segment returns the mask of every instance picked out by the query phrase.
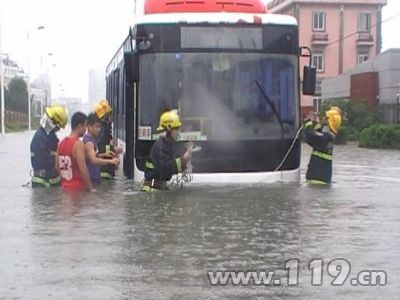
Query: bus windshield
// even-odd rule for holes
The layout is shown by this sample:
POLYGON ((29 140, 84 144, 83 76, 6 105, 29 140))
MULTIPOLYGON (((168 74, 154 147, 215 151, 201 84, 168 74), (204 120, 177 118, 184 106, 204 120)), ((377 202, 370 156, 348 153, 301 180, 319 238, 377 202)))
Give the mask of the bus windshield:
POLYGON ((139 120, 138 139, 143 140, 155 140, 157 136, 157 127, 160 114, 166 110, 177 109, 183 124, 181 130, 183 136, 188 135, 195 140, 253 140, 276 139, 280 137, 282 133, 280 122, 284 124, 285 136, 294 135, 298 121, 296 117, 298 111, 297 70, 297 57, 292 55, 260 53, 188 53, 147 53, 142 55, 140 59, 139 120), (270 105, 262 95, 255 81, 258 81, 277 109, 279 118, 274 115, 270 105))

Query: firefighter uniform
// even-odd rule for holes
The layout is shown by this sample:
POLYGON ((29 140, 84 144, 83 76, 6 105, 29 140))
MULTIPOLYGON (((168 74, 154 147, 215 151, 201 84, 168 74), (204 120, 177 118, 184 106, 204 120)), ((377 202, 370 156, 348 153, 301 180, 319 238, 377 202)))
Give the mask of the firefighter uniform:
POLYGON ((185 149, 171 137, 169 131, 172 129, 181 127, 181 123, 179 117, 175 111, 169 111, 161 114, 158 131, 167 131, 166 136, 161 136, 152 146, 149 157, 145 165, 145 181, 142 188, 142 191, 150 191, 154 189, 166 189, 167 182, 171 179, 173 175, 181 172, 186 169, 187 162, 184 158, 185 149))
MULTIPOLYGON (((103 99, 97 104, 95 108, 95 112, 96 116, 100 119, 101 126, 101 130, 97 139, 96 138, 99 154, 106 153, 112 151, 114 152, 114 148, 112 144, 112 122, 110 117, 111 115, 112 109, 107 100, 103 99)), ((101 167, 101 179, 113 179, 115 175, 115 169, 116 169, 115 165, 109 164, 101 167)))
MULTIPOLYGON (((114 152, 114 148, 112 144, 112 125, 110 121, 106 120, 101 120, 101 131, 97 140, 97 145, 99 153, 107 153, 111 151, 114 152)), ((115 169, 116 169, 115 165, 110 164, 101 167, 101 178, 104 179, 110 179, 114 178, 115 174, 115 169)))
POLYGON ((326 116, 329 127, 322 131, 319 123, 315 124, 311 121, 307 121, 305 124, 306 140, 309 145, 313 148, 310 159, 306 175, 307 182, 311 184, 318 184, 325 185, 331 183, 332 179, 332 156, 335 137, 341 124, 341 117, 339 108, 333 107, 328 111, 326 112, 326 116))
POLYGON ((45 187, 60 186, 60 178, 56 169, 55 168, 55 157, 59 141, 55 133, 60 127, 64 128, 68 120, 68 116, 63 107, 56 105, 58 106, 47 107, 45 113, 40 122, 41 126, 37 130, 30 144, 31 158, 31 164, 33 169, 32 186, 33 188, 40 187, 45 187))
POLYGON ((151 149, 150 156, 146 163, 145 168, 145 185, 150 186, 157 189, 166 189, 166 183, 171 179, 173 175, 182 172, 186 167, 186 163, 182 156, 184 151, 179 146, 176 142, 167 138, 163 136, 158 139, 155 143, 151 149))

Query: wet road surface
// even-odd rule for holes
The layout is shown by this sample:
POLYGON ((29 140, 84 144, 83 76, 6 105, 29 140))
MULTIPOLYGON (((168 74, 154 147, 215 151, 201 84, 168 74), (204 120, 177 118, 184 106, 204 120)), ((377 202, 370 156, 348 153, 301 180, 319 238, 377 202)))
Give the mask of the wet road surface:
MULTIPOLYGON (((336 147, 334 154, 334 185, 330 188, 312 188, 304 184, 287 184, 228 186, 185 186, 183 190, 146 194, 137 192, 131 183, 120 180, 103 185, 99 192, 75 198, 63 194, 57 190, 34 190, 21 186, 28 181, 29 155, 28 148, 32 134, 19 133, 0 138, 0 298, 8 299, 400 299, 400 152, 359 149, 353 145, 336 147), (230 283, 224 286, 211 286, 206 272, 220 270, 238 271, 242 270, 267 271, 278 269, 277 276, 284 282, 279 286, 234 286, 230 283), (339 258, 346 259, 351 265, 350 276, 343 286, 331 286, 332 278, 324 266, 321 286, 311 286, 311 272, 306 265, 317 257, 327 262, 339 258), (351 286, 350 281, 360 270, 385 270, 388 283, 384 286, 351 286), (284 281, 287 271, 283 270, 284 262, 291 258, 300 259, 298 286, 288 286, 284 281)), ((302 168, 304 175, 310 151, 309 146, 304 146, 302 168)))

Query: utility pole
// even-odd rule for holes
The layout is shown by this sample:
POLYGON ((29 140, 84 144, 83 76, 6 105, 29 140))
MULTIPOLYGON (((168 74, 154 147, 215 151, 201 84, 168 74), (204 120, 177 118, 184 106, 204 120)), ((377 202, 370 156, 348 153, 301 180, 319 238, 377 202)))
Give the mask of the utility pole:
POLYGON ((400 102, 400 82, 399 85, 399 90, 397 94, 397 98, 396 96, 397 99, 396 108, 395 112, 396 110, 396 124, 400 123, 399 122, 399 114, 400 106, 399 108, 400 102))
POLYGON ((29 29, 27 32, 27 47, 28 51, 27 56, 27 72, 28 78, 27 82, 28 96, 28 130, 31 131, 31 98, 30 75, 30 38, 29 29))
POLYGON ((4 76, 3 65, 2 46, 2 28, 1 24, 2 20, 2 16, 1 15, 2 11, 0 9, 0 87, 1 107, 1 132, 4 137, 5 133, 5 113, 4 84, 4 76))

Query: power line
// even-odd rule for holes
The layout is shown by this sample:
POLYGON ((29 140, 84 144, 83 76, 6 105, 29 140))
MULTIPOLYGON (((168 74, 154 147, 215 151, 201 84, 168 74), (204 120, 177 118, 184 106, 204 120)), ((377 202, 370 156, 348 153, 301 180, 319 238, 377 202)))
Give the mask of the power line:
MULTIPOLYGON (((351 37, 360 33, 361 32, 357 31, 355 32, 354 32, 345 36, 341 39, 336 40, 326 45, 327 47, 345 40, 351 37)), ((400 16, 400 13, 397 13, 397 14, 390 17, 378 23, 376 23, 370 26, 370 28, 373 28, 377 26, 378 24, 381 25, 386 22, 392 19, 396 18, 400 16)))

